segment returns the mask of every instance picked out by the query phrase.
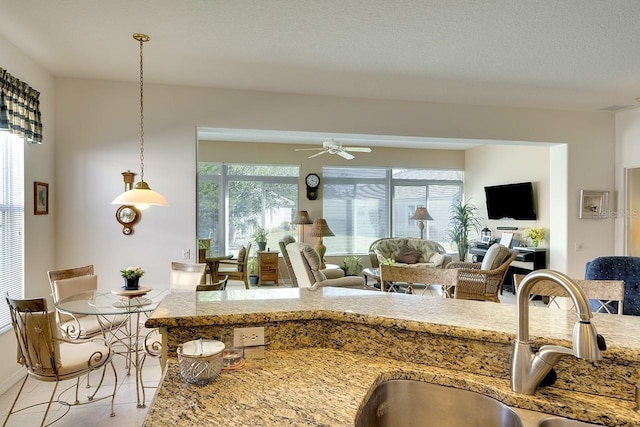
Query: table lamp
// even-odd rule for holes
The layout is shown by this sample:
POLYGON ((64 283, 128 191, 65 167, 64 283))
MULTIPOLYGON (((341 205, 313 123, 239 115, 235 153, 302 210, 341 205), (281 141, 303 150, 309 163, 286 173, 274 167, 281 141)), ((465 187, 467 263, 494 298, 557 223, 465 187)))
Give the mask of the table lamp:
POLYGON ((296 214, 294 218, 289 222, 292 224, 301 225, 298 228, 298 240, 304 243, 304 225, 309 224, 313 224, 313 222, 310 218, 309 213, 305 210, 299 210, 296 214))
POLYGON ((323 237, 326 236, 335 236, 335 235, 328 226, 325 219, 320 218, 315 220, 311 229, 307 234, 308 236, 319 237, 319 243, 314 247, 319 256, 321 262, 320 269, 325 269, 326 267, 324 256, 326 249, 323 243, 323 237))
POLYGON ((413 216, 409 219, 416 220, 418 220, 418 226, 420 230, 420 239, 423 239, 424 227, 424 221, 427 220, 433 220, 433 219, 427 210, 426 207, 418 207, 415 212, 413 216))

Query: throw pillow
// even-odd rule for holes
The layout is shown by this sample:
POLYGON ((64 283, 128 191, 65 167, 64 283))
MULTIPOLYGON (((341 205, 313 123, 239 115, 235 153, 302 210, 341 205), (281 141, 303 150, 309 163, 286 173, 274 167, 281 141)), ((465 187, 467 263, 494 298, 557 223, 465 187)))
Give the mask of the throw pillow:
POLYGON ((439 253, 434 253, 429 260, 430 263, 437 267, 438 266, 442 265, 442 264, 444 260, 444 255, 439 253))
POLYGON ((420 257, 421 253, 419 250, 411 248, 405 245, 400 250, 398 254, 396 255, 395 260, 396 262, 410 264, 415 264, 420 257))
POLYGON ((482 261, 481 270, 492 270, 497 268, 508 258, 510 254, 509 249, 505 246, 498 244, 493 244, 487 251, 482 261))

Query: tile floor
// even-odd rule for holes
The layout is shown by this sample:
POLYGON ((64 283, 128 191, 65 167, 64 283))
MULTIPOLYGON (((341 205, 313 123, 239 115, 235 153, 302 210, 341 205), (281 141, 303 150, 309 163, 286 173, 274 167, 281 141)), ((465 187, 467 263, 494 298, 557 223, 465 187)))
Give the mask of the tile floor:
MULTIPOLYGON (((115 417, 110 417, 110 398, 71 408, 68 413, 53 425, 62 427, 66 426, 105 427, 111 426, 126 427, 142 426, 161 375, 158 359, 152 358, 147 358, 143 372, 146 388, 147 408, 138 408, 136 401, 135 375, 126 375, 124 358, 116 354, 114 361, 118 378, 118 386, 115 399, 115 417)), ((54 385, 32 379, 28 379, 17 407, 21 407, 38 402, 46 402, 54 385)), ((6 426, 25 427, 36 426, 40 424, 46 405, 40 405, 11 416, 6 426)), ((0 418, 4 420, 21 384, 17 384, 0 396, 0 418)), ((72 396, 73 390, 68 388, 75 383, 68 380, 59 386, 57 394, 62 393, 62 397, 72 396)), ((112 370, 108 369, 102 391, 108 393, 114 383, 112 370)), ((66 409, 57 404, 53 404, 47 419, 49 422, 66 409)), ((417 287, 414 293, 435 296, 439 296, 439 289, 433 286, 427 290, 417 287)), ((502 303, 515 303, 515 295, 506 290, 501 297, 502 303)), ((244 289, 243 283, 238 281, 229 281, 227 289, 244 289)), ((95 389, 93 387, 88 389, 81 382, 81 396, 86 396, 95 389)), ((92 385, 97 384, 98 375, 92 374, 92 385)))

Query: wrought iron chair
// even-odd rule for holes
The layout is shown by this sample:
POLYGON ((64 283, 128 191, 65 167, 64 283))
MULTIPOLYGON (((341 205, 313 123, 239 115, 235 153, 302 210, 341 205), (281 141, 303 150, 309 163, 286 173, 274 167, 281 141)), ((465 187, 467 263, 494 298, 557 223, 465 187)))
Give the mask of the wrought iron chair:
POLYGON ((46 299, 42 298, 20 300, 7 297, 6 300, 9 307, 12 323, 18 344, 18 362, 26 367, 27 373, 5 420, 5 425, 13 414, 38 405, 47 404, 41 426, 52 424, 67 414, 71 407, 101 400, 111 398, 111 416, 115 416, 114 407, 114 400, 117 387, 117 374, 112 362, 113 351, 102 337, 89 340, 67 340, 59 338, 59 333, 54 313, 48 313, 46 299), (56 382, 48 401, 15 409, 28 378, 49 382, 56 382), (75 402, 65 402, 58 396, 54 402, 65 406, 67 410, 51 422, 46 423, 59 383, 69 379, 76 379, 75 390, 75 402), (101 381, 86 402, 80 402, 78 394, 80 377, 100 368, 102 372, 101 381), (104 381, 106 365, 111 365, 115 379, 112 393, 98 398, 95 397, 104 381))
MULTIPOLYGON (((104 336, 104 332, 108 330, 112 331, 126 324, 127 316, 114 316, 109 319, 99 319, 95 316, 87 315, 88 316, 74 315, 56 310, 56 317, 58 325, 62 332, 64 337, 74 339, 85 339, 100 335, 104 336)), ((94 274, 94 269, 93 264, 75 268, 51 271, 47 273, 52 293, 54 304, 67 297, 86 291, 97 290, 97 275, 94 274)))

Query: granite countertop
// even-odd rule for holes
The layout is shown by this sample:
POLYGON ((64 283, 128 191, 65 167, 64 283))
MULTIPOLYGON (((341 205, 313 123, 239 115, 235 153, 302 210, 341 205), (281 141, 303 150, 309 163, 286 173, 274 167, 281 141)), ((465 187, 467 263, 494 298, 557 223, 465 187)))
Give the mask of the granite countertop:
MULTIPOLYGON (((246 367, 232 371, 225 371, 211 384, 200 387, 182 382, 175 359, 169 358, 165 377, 149 413, 146 426, 195 425, 206 421, 207 425, 307 425, 344 426, 353 425, 360 405, 376 384, 386 379, 403 378, 414 379, 481 392, 512 406, 610 425, 640 425, 640 416, 633 409, 632 395, 626 384, 638 381, 640 356, 640 317, 594 314, 594 322, 599 332, 606 337, 608 363, 615 369, 603 371, 603 367, 587 365, 562 366, 566 386, 539 389, 533 397, 511 392, 508 377, 509 358, 516 328, 516 305, 333 288, 315 290, 283 288, 216 292, 169 294, 146 322, 148 327, 162 327, 169 335, 170 344, 212 329, 264 324, 273 334, 275 342, 268 343, 263 359, 249 357, 246 367), (599 395, 572 390, 571 381, 580 382, 586 378, 605 381, 597 375, 616 376, 607 381, 626 386, 620 399, 618 392, 599 395), (330 325, 338 325, 332 334, 351 334, 349 345, 309 340, 307 334, 330 325), (445 366, 434 366, 426 357, 417 364, 412 351, 418 348, 424 353, 426 335, 433 350, 444 351, 445 366), (467 345, 471 340, 483 346, 503 348, 502 354, 476 362, 467 345), (391 342, 400 331, 416 331, 398 337, 414 337, 414 342, 395 341, 393 352, 380 348, 380 342, 391 342), (487 361, 498 367, 494 372, 484 371, 487 361), (399 354, 413 354, 407 361, 398 361, 399 354), (343 330, 339 325, 362 325, 343 330), (289 347, 282 348, 283 339, 289 347)), ((574 312, 530 306, 530 333, 533 343, 571 345, 572 331, 577 318, 574 312)))
POLYGON ((582 420, 599 421, 605 418, 609 425, 624 426, 640 425, 640 416, 634 412, 632 402, 615 399, 581 395, 550 388, 542 390, 532 397, 511 392, 509 381, 461 372, 455 372, 414 363, 402 363, 382 357, 368 357, 345 351, 315 348, 283 351, 266 351, 264 360, 249 359, 245 368, 225 371, 209 385, 201 386, 188 384, 181 379, 176 359, 170 359, 165 377, 152 405, 146 423, 146 427, 207 425, 215 426, 353 426, 360 407, 376 385, 388 379, 413 379, 475 391, 497 399, 506 404, 567 417, 579 415, 582 420))
MULTIPOLYGON (((517 307, 513 304, 503 304, 412 295, 327 287, 314 290, 297 288, 238 290, 224 292, 174 293, 167 295, 145 324, 149 327, 186 327, 215 324, 258 323, 294 320, 329 319, 357 323, 396 326, 409 330, 457 334, 477 339, 490 335, 492 341, 497 339, 511 342, 515 336, 517 307)), ((640 361, 640 317, 603 314, 594 314, 594 322, 599 333, 605 337, 610 352, 624 352, 627 357, 640 361)), ((542 338, 546 344, 566 344, 571 342, 574 325, 577 319, 576 312, 542 307, 529 307, 529 332, 531 339, 542 338)))

